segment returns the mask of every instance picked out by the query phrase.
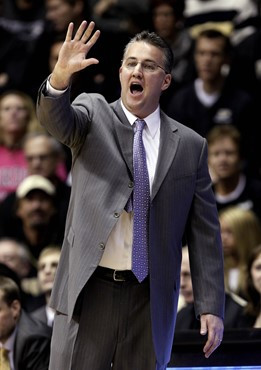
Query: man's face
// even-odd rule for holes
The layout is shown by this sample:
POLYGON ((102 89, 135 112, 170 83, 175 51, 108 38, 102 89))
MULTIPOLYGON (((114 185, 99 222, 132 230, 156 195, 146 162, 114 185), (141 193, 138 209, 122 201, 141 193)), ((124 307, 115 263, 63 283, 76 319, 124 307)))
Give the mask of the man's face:
POLYGON ((17 215, 22 221, 24 226, 29 228, 36 229, 49 224, 53 215, 55 211, 54 205, 52 200, 47 194, 40 190, 34 190, 29 192, 27 196, 23 198, 18 201, 17 215))
POLYGON ((21 307, 19 302, 15 300, 9 305, 4 301, 3 297, 3 293, 0 288, 0 341, 3 343, 7 342, 6 341, 12 333, 15 328, 17 321, 19 317, 21 307))
POLYGON ((164 57, 162 51, 156 47, 143 42, 135 42, 129 46, 120 69, 121 96, 124 106, 133 114, 140 118, 144 118, 153 112, 158 106, 161 93, 169 86, 171 79, 171 75, 165 73, 165 71, 157 67, 155 70, 151 71, 143 67, 154 63, 164 68, 164 57))
POLYGON ((221 68, 223 64, 228 63, 228 59, 224 53, 224 40, 221 38, 214 39, 210 39, 205 37, 199 37, 196 43, 195 52, 195 60, 198 77, 202 79, 203 81, 210 82, 219 80, 221 76, 221 68))
POLYGON ((187 247, 183 249, 182 254, 181 274, 180 277, 180 292, 184 298, 186 303, 192 303, 194 300, 193 293, 191 276, 189 260, 189 256, 187 247))
POLYGON ((56 272, 58 264, 60 257, 60 252, 53 252, 51 253, 46 255, 40 258, 38 262, 38 279, 43 293, 47 293, 51 292, 53 285, 56 272))
POLYGON ((230 137, 226 137, 218 139, 209 146, 209 165, 211 169, 214 173, 217 178, 217 180, 228 179, 232 177, 240 172, 240 161, 241 163, 238 147, 230 137))
POLYGON ((24 151, 27 162, 28 168, 28 173, 31 175, 35 175, 35 174, 50 178, 55 174, 58 161, 58 156, 54 152, 48 138, 39 136, 39 137, 32 138, 27 141, 24 147, 24 151))
POLYGON ((67 28, 69 23, 74 20, 74 7, 70 5, 70 4, 63 0, 46 0, 46 18, 50 21, 51 21, 54 27, 55 31, 60 32, 65 31, 67 28))
POLYGON ((167 4, 162 4, 154 8, 153 13, 153 22, 155 30, 156 33, 163 38, 169 38, 173 37, 173 32, 174 34, 176 20, 174 12, 171 6, 167 4))

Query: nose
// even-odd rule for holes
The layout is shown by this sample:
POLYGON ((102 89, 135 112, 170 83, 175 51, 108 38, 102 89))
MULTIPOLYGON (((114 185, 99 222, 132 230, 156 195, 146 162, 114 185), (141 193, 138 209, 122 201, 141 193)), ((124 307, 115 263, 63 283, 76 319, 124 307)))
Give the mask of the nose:
POLYGON ((48 265, 46 265, 44 269, 45 274, 47 275, 51 274, 51 267, 48 265))
POLYGON ((139 61, 133 70, 133 76, 140 76, 142 74, 143 70, 143 69, 142 65, 139 61))

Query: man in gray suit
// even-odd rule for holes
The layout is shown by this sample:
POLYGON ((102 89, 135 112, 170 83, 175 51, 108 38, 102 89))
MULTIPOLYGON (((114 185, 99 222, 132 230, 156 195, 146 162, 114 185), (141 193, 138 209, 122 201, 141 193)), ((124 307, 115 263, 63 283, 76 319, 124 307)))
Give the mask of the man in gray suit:
POLYGON ((65 237, 50 304, 56 311, 53 331, 50 366, 50 370, 156 370, 165 370, 170 358, 176 317, 179 289, 182 239, 184 235, 189 246, 194 293, 196 314, 201 323, 201 334, 207 336, 203 352, 207 358, 220 344, 223 334, 224 291, 222 250, 217 212, 207 165, 207 146, 205 140, 190 129, 166 116, 159 108, 160 94, 170 86, 173 57, 168 46, 155 33, 143 32, 135 36, 126 47, 119 73, 122 90, 120 100, 110 104, 99 94, 82 94, 70 105, 70 82, 73 74, 99 61, 94 58, 85 58, 89 51, 99 38, 100 31, 94 31, 94 23, 84 21, 73 36, 73 23, 69 25, 66 37, 53 72, 40 88, 37 105, 38 115, 41 122, 53 136, 72 149, 72 190, 66 225, 65 237), (149 197, 148 212, 137 221, 137 217, 146 207, 141 208, 138 198, 147 186, 149 197), (137 145, 144 156, 139 156, 143 173, 137 178, 137 145), (146 121, 142 133, 142 142, 135 146, 140 128, 140 120, 146 121), (136 264, 138 260, 142 276, 137 273, 136 264), (143 233, 143 238, 138 237, 137 232, 143 233), (136 250, 138 240, 140 251, 136 250), (138 258, 132 260, 132 253, 138 258))

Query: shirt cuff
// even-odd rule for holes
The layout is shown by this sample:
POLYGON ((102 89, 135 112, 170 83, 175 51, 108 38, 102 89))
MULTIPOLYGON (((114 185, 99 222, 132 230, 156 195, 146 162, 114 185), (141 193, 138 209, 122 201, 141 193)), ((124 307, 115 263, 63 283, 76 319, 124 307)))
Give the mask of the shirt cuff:
POLYGON ((47 80, 46 85, 46 91, 48 95, 55 96, 60 96, 69 88, 67 88, 63 90, 58 90, 53 87, 52 86, 50 83, 50 79, 51 75, 50 75, 47 80))

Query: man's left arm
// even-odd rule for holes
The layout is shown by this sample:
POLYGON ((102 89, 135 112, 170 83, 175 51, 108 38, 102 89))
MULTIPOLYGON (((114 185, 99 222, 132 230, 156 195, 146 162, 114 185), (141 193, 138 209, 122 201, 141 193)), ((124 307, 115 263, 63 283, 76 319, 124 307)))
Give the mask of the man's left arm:
POLYGON ((189 251, 192 280, 193 286, 195 311, 198 318, 200 317, 201 325, 200 333, 207 336, 207 340, 203 350, 205 354, 205 357, 209 357, 212 352, 217 348, 221 341, 223 336, 224 295, 224 282, 223 253, 218 215, 215 198, 212 189, 211 179, 209 175, 207 157, 207 144, 205 139, 203 139, 201 152, 198 164, 196 184, 193 202, 190 212, 189 220, 187 224, 186 234, 189 251))

